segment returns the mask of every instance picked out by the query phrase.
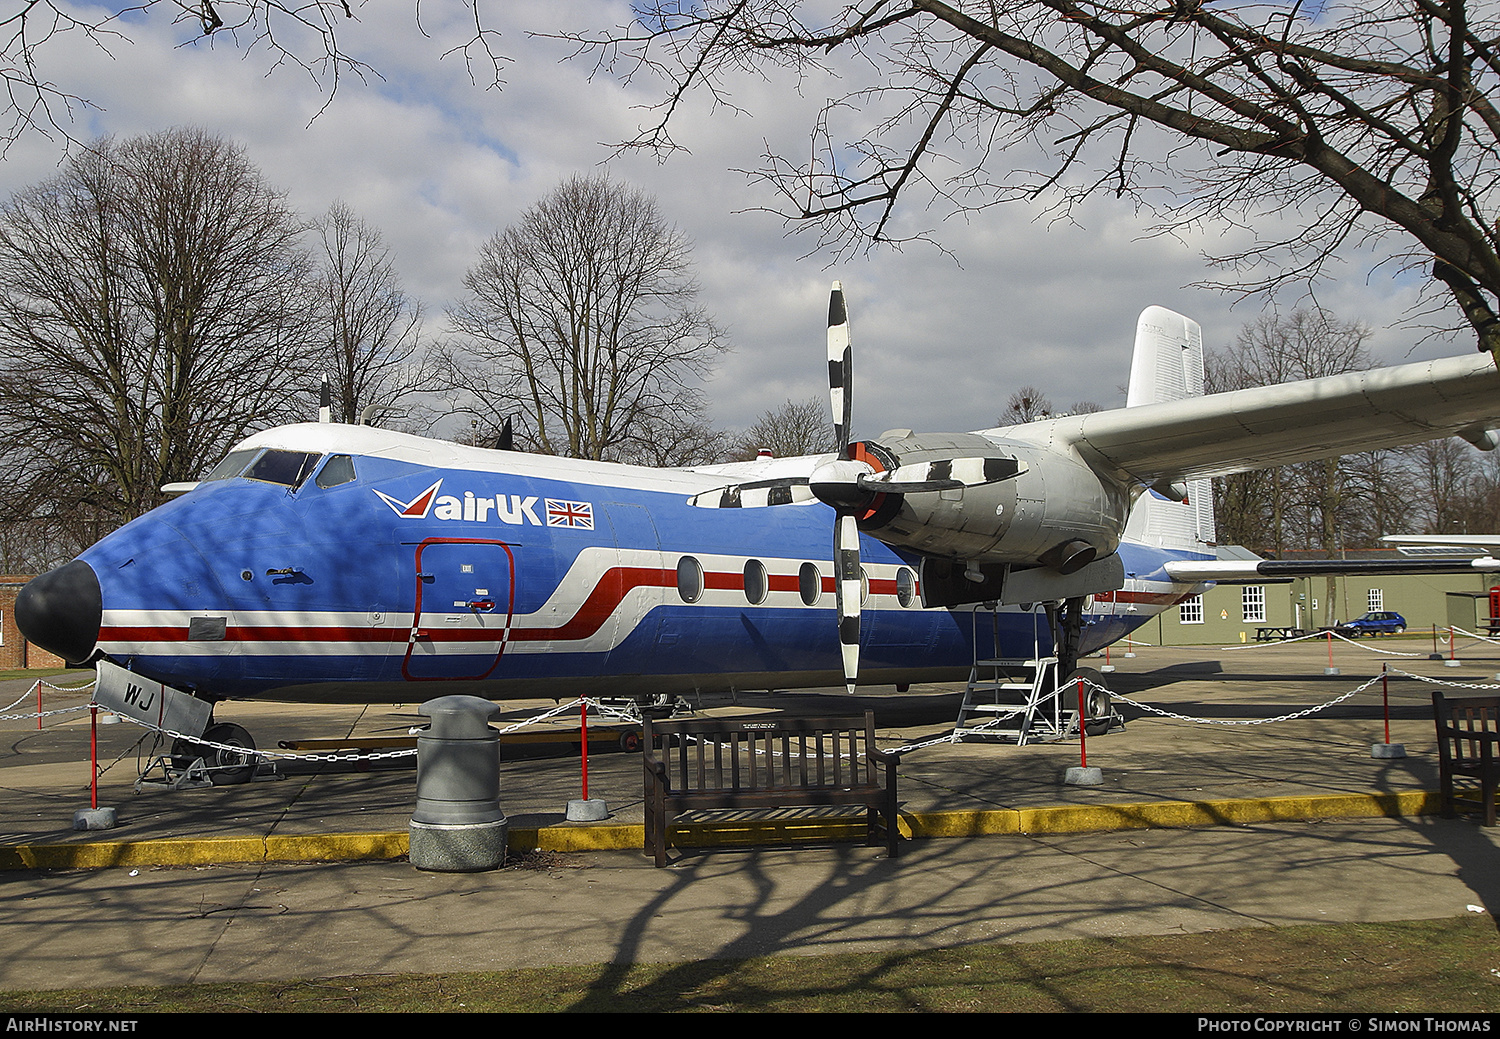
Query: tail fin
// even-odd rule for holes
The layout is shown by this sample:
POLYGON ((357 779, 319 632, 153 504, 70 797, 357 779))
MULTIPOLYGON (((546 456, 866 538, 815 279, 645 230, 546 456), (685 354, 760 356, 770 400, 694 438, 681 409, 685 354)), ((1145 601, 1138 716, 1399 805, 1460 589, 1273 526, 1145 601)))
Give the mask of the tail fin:
MULTIPOLYGON (((1151 306, 1139 317, 1126 404, 1130 407, 1171 402, 1203 394, 1204 368, 1201 329, 1197 322, 1162 307, 1151 306)), ((1166 488, 1146 491, 1134 507, 1125 535, 1131 540, 1163 548, 1212 553, 1214 549, 1215 522, 1211 481, 1200 479, 1186 482, 1186 497, 1162 493, 1166 488)))

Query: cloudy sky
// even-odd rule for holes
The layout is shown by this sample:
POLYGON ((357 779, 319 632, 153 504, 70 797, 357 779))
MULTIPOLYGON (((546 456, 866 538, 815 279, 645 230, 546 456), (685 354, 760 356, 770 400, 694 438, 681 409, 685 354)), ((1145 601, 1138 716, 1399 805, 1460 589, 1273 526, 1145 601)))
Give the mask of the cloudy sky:
MULTIPOLYGON (((275 69, 265 50, 183 43, 191 34, 160 11, 135 17, 103 51, 79 35, 54 38, 38 55, 43 76, 98 108, 75 113, 74 136, 133 135, 189 124, 232 138, 301 211, 314 216, 340 198, 385 235, 409 292, 424 300, 435 333, 481 243, 572 172, 602 170, 654 193, 666 218, 692 236, 704 303, 731 335, 734 347, 708 388, 717 425, 740 428, 783 400, 826 394, 823 340, 828 284, 841 278, 851 301, 856 352, 856 434, 875 435, 887 428, 966 429, 992 425, 1013 389, 1035 384, 1060 408, 1081 400, 1121 404, 1136 316, 1148 304, 1168 306, 1200 320, 1209 348, 1227 343, 1267 302, 1189 286, 1211 276, 1201 255, 1224 244, 1214 237, 1145 238, 1146 220, 1107 199, 1093 200, 1066 225, 1019 205, 937 225, 948 256, 922 244, 842 261, 808 251, 813 242, 787 235, 779 219, 754 209, 774 202, 733 169, 755 168, 766 145, 803 155, 813 113, 848 82, 745 80, 734 98, 749 114, 709 110, 706 97, 693 98, 674 135, 692 151, 662 164, 644 155, 613 156, 606 144, 630 137, 644 117, 638 107, 660 99, 661 83, 644 77, 623 85, 528 31, 614 26, 627 16, 624 5, 596 0, 494 3, 491 24, 503 33, 494 48, 508 57, 501 89, 487 89, 451 50, 473 35, 464 4, 428 2, 418 32, 409 2, 355 5, 359 21, 342 25, 344 47, 380 74, 342 80, 336 92, 293 66, 275 69)), ((1411 287, 1372 267, 1378 258, 1353 254, 1318 299, 1338 315, 1372 325, 1376 356, 1386 364, 1456 352, 1464 345, 1419 342, 1421 332, 1398 324, 1413 298, 1411 287)), ((0 192, 6 193, 55 173, 60 142, 31 135, 0 161, 0 192)), ((932 227, 939 217, 914 208, 901 215, 906 228, 932 227)), ((78 6, 81 18, 98 21, 103 10, 78 6)))

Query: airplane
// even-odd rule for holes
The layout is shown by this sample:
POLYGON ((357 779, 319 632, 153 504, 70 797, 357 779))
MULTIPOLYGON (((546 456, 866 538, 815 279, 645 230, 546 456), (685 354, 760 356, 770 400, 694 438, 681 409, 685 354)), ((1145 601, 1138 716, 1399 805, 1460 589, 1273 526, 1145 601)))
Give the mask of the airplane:
POLYGON ((320 422, 272 428, 243 439, 207 476, 22 589, 14 613, 25 638, 71 662, 128 678, 194 709, 193 736, 254 750, 242 727, 212 720, 212 704, 245 697, 297 702, 407 703, 455 692, 495 699, 601 695, 624 698, 724 691, 964 681, 976 656, 1059 657, 1058 677, 1217 578, 1209 477, 1456 434, 1494 445, 1488 428, 1500 423, 1500 373, 1486 353, 1204 397, 1201 330, 1195 321, 1156 306, 1139 317, 1126 407, 959 434, 892 429, 871 440, 852 441, 852 354, 845 294, 835 282, 829 304, 830 401, 839 448, 834 453, 667 470, 473 447, 375 428, 320 422))

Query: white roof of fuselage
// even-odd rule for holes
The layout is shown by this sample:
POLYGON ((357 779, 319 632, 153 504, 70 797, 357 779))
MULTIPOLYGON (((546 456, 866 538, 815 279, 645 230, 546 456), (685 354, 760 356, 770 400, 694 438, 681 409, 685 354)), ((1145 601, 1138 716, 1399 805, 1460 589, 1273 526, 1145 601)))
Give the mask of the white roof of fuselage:
POLYGON ((234 449, 272 448, 325 454, 332 453, 384 458, 429 468, 462 470, 569 481, 582 484, 618 486, 690 495, 728 483, 807 474, 814 459, 803 457, 768 459, 690 469, 656 468, 476 447, 373 427, 328 423, 303 423, 267 429, 239 442, 234 449))

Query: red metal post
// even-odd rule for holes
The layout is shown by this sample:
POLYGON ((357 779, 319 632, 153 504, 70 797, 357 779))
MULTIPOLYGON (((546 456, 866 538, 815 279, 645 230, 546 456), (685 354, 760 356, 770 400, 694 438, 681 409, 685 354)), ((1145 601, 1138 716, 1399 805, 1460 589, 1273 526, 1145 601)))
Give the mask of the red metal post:
POLYGON ((97 741, 98 707, 91 704, 91 809, 98 809, 98 754, 97 741))
POLYGON ((1382 690, 1385 738, 1384 742, 1388 745, 1390 743, 1389 720, 1388 689, 1388 664, 1382 663, 1382 690))
POLYGON ((1084 681, 1081 675, 1076 678, 1076 684, 1078 696, 1078 712, 1080 735, 1081 767, 1087 768, 1086 743, 1086 704, 1084 692, 1084 681))
POLYGON ((581 753, 582 765, 582 800, 589 801, 588 782, 588 749, 587 726, 587 705, 585 700, 580 700, 581 735, 582 741, 581 753))

